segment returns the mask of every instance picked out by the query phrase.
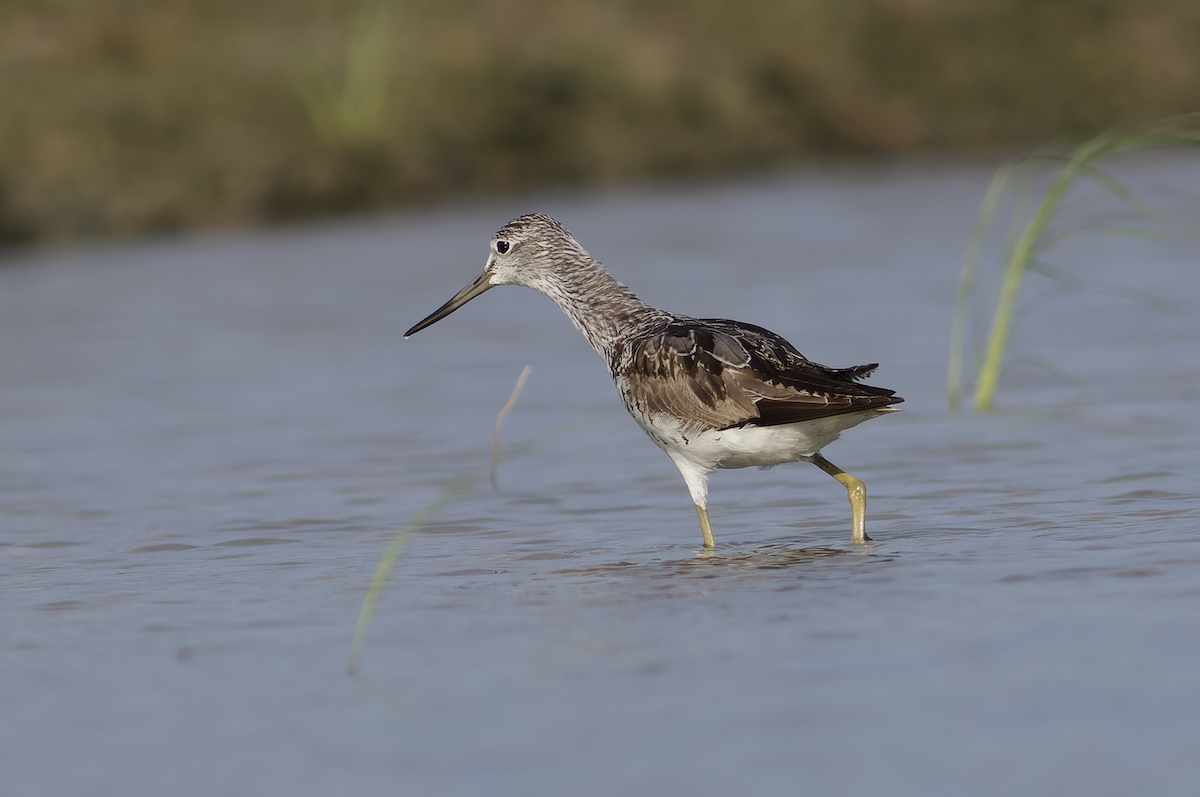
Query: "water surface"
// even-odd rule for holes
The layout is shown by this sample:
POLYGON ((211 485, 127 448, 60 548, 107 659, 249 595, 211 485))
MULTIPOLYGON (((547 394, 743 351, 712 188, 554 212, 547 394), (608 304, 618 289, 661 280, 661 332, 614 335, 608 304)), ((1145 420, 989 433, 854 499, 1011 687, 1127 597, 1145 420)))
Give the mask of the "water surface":
MULTIPOLYGON (((585 195, 551 195, 306 229, 7 255, 0 274, 0 613, 4 626, 0 688, 0 794, 530 794, 1193 794, 1200 772, 1194 752, 1200 728, 1200 456, 1200 280, 1194 243, 1088 238, 1054 251, 1059 266, 1085 283, 1066 289, 1032 275, 995 414, 948 414, 943 393, 947 339, 958 268, 989 170, 920 164, 805 173, 772 180, 585 195), (869 485, 869 546, 851 546, 845 490, 811 465, 716 473, 709 484, 717 555, 702 556, 696 518, 678 472, 625 414, 598 358, 548 299, 516 288, 493 291, 407 342, 401 334, 480 271, 490 234, 513 215, 549 211, 647 302, 695 316, 726 316, 768 327, 829 366, 883 362, 873 381, 905 396, 904 412, 851 430, 825 454, 869 485), (355 619, 379 556, 393 536, 463 475, 477 473, 411 542, 377 613, 358 680, 345 674, 355 619), (534 370, 505 427, 496 489, 486 477, 494 421, 525 364, 534 370), (1159 299, 1161 308, 1093 288, 1102 282, 1159 299)), ((1126 170, 1149 183, 1200 179, 1195 163, 1145 158, 1126 170)))

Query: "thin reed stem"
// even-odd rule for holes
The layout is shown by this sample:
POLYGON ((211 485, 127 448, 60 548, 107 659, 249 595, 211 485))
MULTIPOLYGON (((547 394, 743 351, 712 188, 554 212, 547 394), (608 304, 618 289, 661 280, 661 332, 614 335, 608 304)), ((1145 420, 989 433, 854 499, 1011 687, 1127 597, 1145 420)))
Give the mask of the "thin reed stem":
MULTIPOLYGON (((1157 227, 1173 227, 1175 221, 1159 217, 1134 193, 1095 166, 1098 160, 1124 152, 1151 147, 1174 146, 1200 147, 1200 113, 1171 119, 1147 129, 1123 134, 1103 133, 1076 147, 1066 159, 1036 155, 1003 164, 989 184, 962 268, 951 335, 947 381, 948 400, 952 409, 957 410, 961 399, 969 309, 976 284, 981 247, 1010 191, 1014 172, 1026 172, 1048 160, 1060 163, 1050 184, 1032 212, 1026 218, 1021 193, 1015 197, 1004 261, 1004 274, 975 383, 973 405, 980 411, 992 410, 1011 333, 1013 316, 1025 273, 1034 265, 1037 253, 1062 234, 1050 235, 1048 230, 1063 212, 1064 199, 1081 177, 1089 179, 1109 193, 1150 226, 1136 228, 1140 232, 1157 227)), ((1066 232, 1084 229, 1119 232, 1131 228, 1109 225, 1086 224, 1076 228, 1068 227, 1066 232)))
MULTIPOLYGON (((413 536, 427 525, 430 519, 456 495, 467 489, 481 474, 483 465, 454 480, 439 496, 398 532, 389 543, 378 563, 359 614, 348 663, 349 675, 356 676, 359 672, 362 654, 371 622, 391 574, 413 536)), ((495 426, 491 464, 491 478, 494 487, 499 454, 499 438, 501 422, 516 403, 532 366, 525 366, 508 401, 498 414, 495 426)))

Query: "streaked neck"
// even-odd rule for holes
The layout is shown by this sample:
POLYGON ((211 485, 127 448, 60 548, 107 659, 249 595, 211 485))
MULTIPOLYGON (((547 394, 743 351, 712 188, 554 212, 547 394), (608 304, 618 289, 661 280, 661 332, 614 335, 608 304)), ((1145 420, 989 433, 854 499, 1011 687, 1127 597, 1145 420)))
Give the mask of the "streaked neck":
POLYGON ((668 314, 645 304, 624 285, 616 280, 596 261, 585 264, 574 264, 536 288, 553 299, 611 367, 617 344, 669 318, 668 314))

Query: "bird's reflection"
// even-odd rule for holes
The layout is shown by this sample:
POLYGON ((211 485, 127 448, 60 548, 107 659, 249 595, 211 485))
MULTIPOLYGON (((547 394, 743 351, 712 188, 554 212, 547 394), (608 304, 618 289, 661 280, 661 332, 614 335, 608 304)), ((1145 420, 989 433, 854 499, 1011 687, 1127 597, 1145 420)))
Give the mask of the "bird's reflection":
POLYGON ((600 564, 589 567, 556 570, 553 574, 572 576, 635 576, 653 578, 691 577, 710 578, 726 573, 743 573, 752 571, 802 569, 823 561, 843 557, 860 560, 864 558, 876 559, 881 558, 860 546, 852 550, 822 546, 796 547, 785 544, 770 544, 743 551, 728 548, 709 551, 703 550, 685 558, 655 558, 638 562, 622 561, 600 564))

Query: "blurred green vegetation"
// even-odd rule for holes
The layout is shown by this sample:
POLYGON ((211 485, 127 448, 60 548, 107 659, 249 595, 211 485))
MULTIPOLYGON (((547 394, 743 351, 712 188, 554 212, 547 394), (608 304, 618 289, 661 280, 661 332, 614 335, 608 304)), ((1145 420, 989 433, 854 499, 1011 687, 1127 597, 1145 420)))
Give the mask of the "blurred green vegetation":
POLYGON ((449 194, 501 192, 530 187, 763 168, 820 156, 1004 149, 1084 138, 1111 127, 1132 127, 1200 108, 1200 4, 1194 0, 822 0, 255 0, 1 0, 0 5, 0 239, 64 238, 260 223, 414 203, 449 194))
MULTIPOLYGON (((1066 283, 1066 277, 1043 260, 1047 249, 1069 237, 1083 233, 1146 237, 1158 237, 1180 231, 1200 239, 1200 231, 1187 219, 1163 212, 1107 172, 1108 163, 1121 154, 1148 148, 1200 149, 1200 112, 1170 119, 1158 124, 1127 133, 1105 132, 1080 144, 1067 155, 1038 154, 1009 160, 997 171, 985 195, 975 231, 964 260, 952 329, 948 373, 948 398, 952 409, 959 410, 966 355, 967 317, 970 313, 981 250, 990 230, 1007 213, 1008 228, 1002 261, 1004 275, 986 344, 981 353, 975 380, 973 406, 980 411, 992 410, 1025 272, 1032 270, 1066 283), (1079 207, 1072 208, 1068 199, 1078 183, 1091 182, 1116 202, 1118 212, 1108 209, 1098 214, 1093 202, 1081 203, 1090 210, 1082 214, 1079 207), (1050 172, 1053 176, 1035 204, 1030 191, 1039 172, 1050 172)), ((1167 196, 1194 203, 1200 196, 1190 191, 1170 191, 1167 196)), ((1129 296, 1136 295, 1127 288, 1105 286, 1110 293, 1129 296)))

